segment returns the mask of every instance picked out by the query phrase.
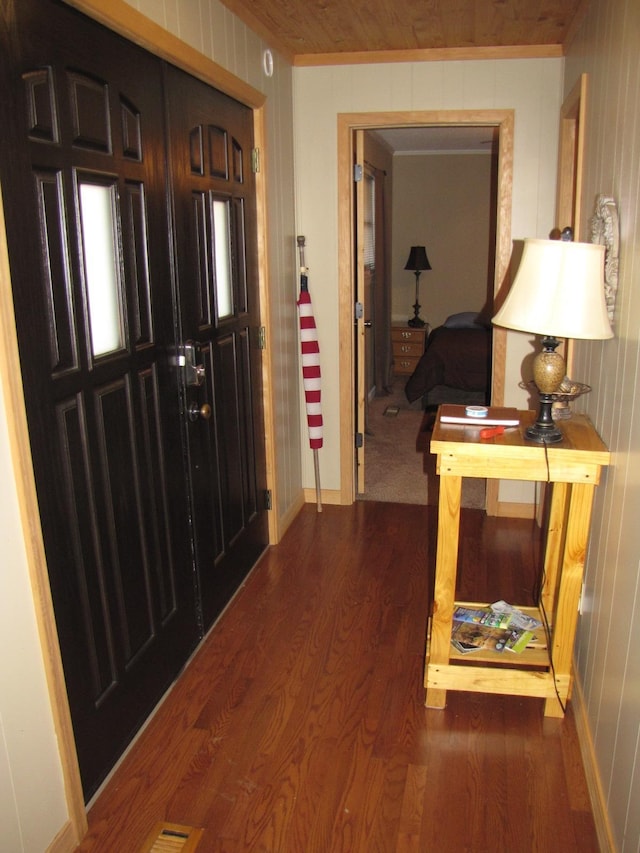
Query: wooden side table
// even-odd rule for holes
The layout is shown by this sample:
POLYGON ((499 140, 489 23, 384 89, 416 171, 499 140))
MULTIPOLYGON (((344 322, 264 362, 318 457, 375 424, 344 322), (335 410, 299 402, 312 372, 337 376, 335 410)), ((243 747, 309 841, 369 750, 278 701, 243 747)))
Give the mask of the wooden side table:
MULTIPOLYGON (((440 476, 435 584, 433 610, 428 633, 425 672, 426 706, 438 708, 445 707, 447 690, 474 691, 545 698, 545 715, 562 717, 570 694, 572 658, 594 493, 603 467, 609 464, 610 454, 587 417, 577 414, 562 423, 563 441, 555 445, 541 446, 524 439, 524 428, 535 420, 536 412, 520 411, 520 426, 492 439, 480 441, 478 427, 442 424, 438 414, 429 448, 437 457, 437 472, 440 476), (551 482, 552 490, 544 565, 545 576, 541 599, 550 625, 550 644, 527 649, 520 654, 478 651, 466 656, 458 653, 450 644, 454 606, 470 603, 455 601, 462 476, 551 482)), ((542 614, 539 608, 522 608, 542 620, 542 614)))
POLYGON ((426 339, 429 332, 429 327, 392 326, 391 334, 394 363, 394 372, 399 375, 411 375, 415 369, 420 358, 424 352, 426 339))

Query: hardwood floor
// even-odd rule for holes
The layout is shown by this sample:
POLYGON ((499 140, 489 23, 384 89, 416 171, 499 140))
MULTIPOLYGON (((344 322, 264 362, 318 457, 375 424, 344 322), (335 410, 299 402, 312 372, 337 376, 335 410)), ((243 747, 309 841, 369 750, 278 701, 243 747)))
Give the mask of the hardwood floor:
MULTIPOLYGON (((90 811, 90 833, 78 850, 137 853, 158 820, 204 828, 197 852, 269 851, 276 853, 382 853, 486 851, 598 851, 598 847, 571 709, 564 720, 543 717, 541 700, 449 692, 446 710, 425 709, 422 687, 426 620, 435 555, 435 508, 359 501, 351 507, 305 507, 280 545, 269 550, 247 580, 90 811)), ((487 518, 478 510, 462 510, 460 594, 469 600, 506 598, 527 604, 534 584, 539 545, 532 521, 487 518)))

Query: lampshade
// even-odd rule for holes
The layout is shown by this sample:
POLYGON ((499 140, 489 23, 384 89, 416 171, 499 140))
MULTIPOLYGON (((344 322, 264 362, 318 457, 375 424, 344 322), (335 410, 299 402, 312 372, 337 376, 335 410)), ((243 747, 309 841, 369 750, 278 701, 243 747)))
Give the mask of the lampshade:
POLYGON ((409 257, 405 266, 405 270, 419 271, 432 270, 427 256, 426 251, 424 246, 411 246, 409 257))
POLYGON ((608 317, 604 293, 604 245, 527 238, 524 242, 524 251, 513 285, 503 305, 492 320, 494 324, 512 329, 561 338, 602 339, 614 337, 608 317))

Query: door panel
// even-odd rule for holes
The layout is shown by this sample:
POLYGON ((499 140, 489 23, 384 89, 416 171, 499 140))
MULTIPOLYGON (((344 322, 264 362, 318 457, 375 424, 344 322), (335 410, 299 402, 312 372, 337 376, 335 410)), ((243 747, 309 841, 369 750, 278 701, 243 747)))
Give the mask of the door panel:
POLYGON ((3 130, 0 167, 25 399, 48 570, 85 796, 90 797, 186 661, 204 631, 222 609, 267 543, 266 516, 261 500, 265 481, 259 354, 252 345, 258 325, 255 190, 250 164, 253 117, 251 111, 165 64, 56 0, 4 0, 0 23, 0 118, 3 130), (185 342, 191 342, 195 365, 185 367, 185 342), (167 101, 172 127, 167 131, 167 101))
POLYGON ((198 576, 205 628, 213 621, 268 542, 267 519, 262 497, 266 486, 264 439, 260 402, 262 398, 260 353, 255 346, 260 322, 258 293, 255 188, 251 164, 253 141, 252 111, 174 68, 167 67, 167 91, 169 142, 177 271, 180 287, 180 308, 183 337, 195 342, 205 368, 205 382, 186 387, 185 405, 200 410, 203 404, 211 405, 211 418, 189 419, 187 440, 198 576))
POLYGON ((48 567, 85 794, 89 798, 184 663, 198 638, 182 452, 179 386, 166 354, 175 341, 174 300, 170 276, 161 63, 68 8, 43 0, 7 0, 0 25, 3 147, 0 163, 25 399, 48 567), (82 185, 101 189, 103 227, 83 217, 82 185), (102 339, 104 306, 95 298, 111 288, 111 331, 102 339))

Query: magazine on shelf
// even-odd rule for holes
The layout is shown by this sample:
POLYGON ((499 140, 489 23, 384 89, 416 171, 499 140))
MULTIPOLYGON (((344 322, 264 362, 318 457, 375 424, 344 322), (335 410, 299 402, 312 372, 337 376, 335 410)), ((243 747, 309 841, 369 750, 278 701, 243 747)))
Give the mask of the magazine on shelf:
POLYGON ((506 426, 519 426, 519 421, 518 409, 510 407, 489 407, 485 417, 470 416, 466 414, 466 409, 465 405, 447 404, 440 405, 440 422, 447 424, 480 425, 491 426, 499 425, 506 426))
POLYGON ((505 614, 510 616, 510 626, 512 627, 524 629, 532 631, 538 628, 542 627, 542 622, 532 616, 525 613, 518 608, 513 606, 502 600, 490 604, 490 609, 495 613, 505 614))
POLYGON ((498 612, 494 611, 489 607, 477 608, 458 605, 454 611, 453 617, 454 621, 459 621, 485 625, 489 627, 506 628, 510 625, 512 618, 512 614, 508 612, 498 612))
MULTIPOLYGON (((532 630, 533 624, 522 625, 518 623, 517 615, 523 615, 521 611, 503 602, 497 602, 499 610, 492 610, 493 606, 475 606, 457 605, 454 610, 452 628, 451 643, 459 651, 464 654, 483 649, 499 652, 508 651, 520 653, 537 639, 532 630)), ((527 617, 530 623, 541 624, 537 620, 527 617)))
POLYGON ((454 621, 452 631, 451 641, 455 648, 462 653, 483 650, 502 652, 506 645, 511 633, 506 629, 492 627, 470 622, 454 621))
POLYGON ((505 650, 520 653, 532 642, 536 639, 533 633, 525 629, 515 628, 509 630, 509 636, 505 644, 505 650))

